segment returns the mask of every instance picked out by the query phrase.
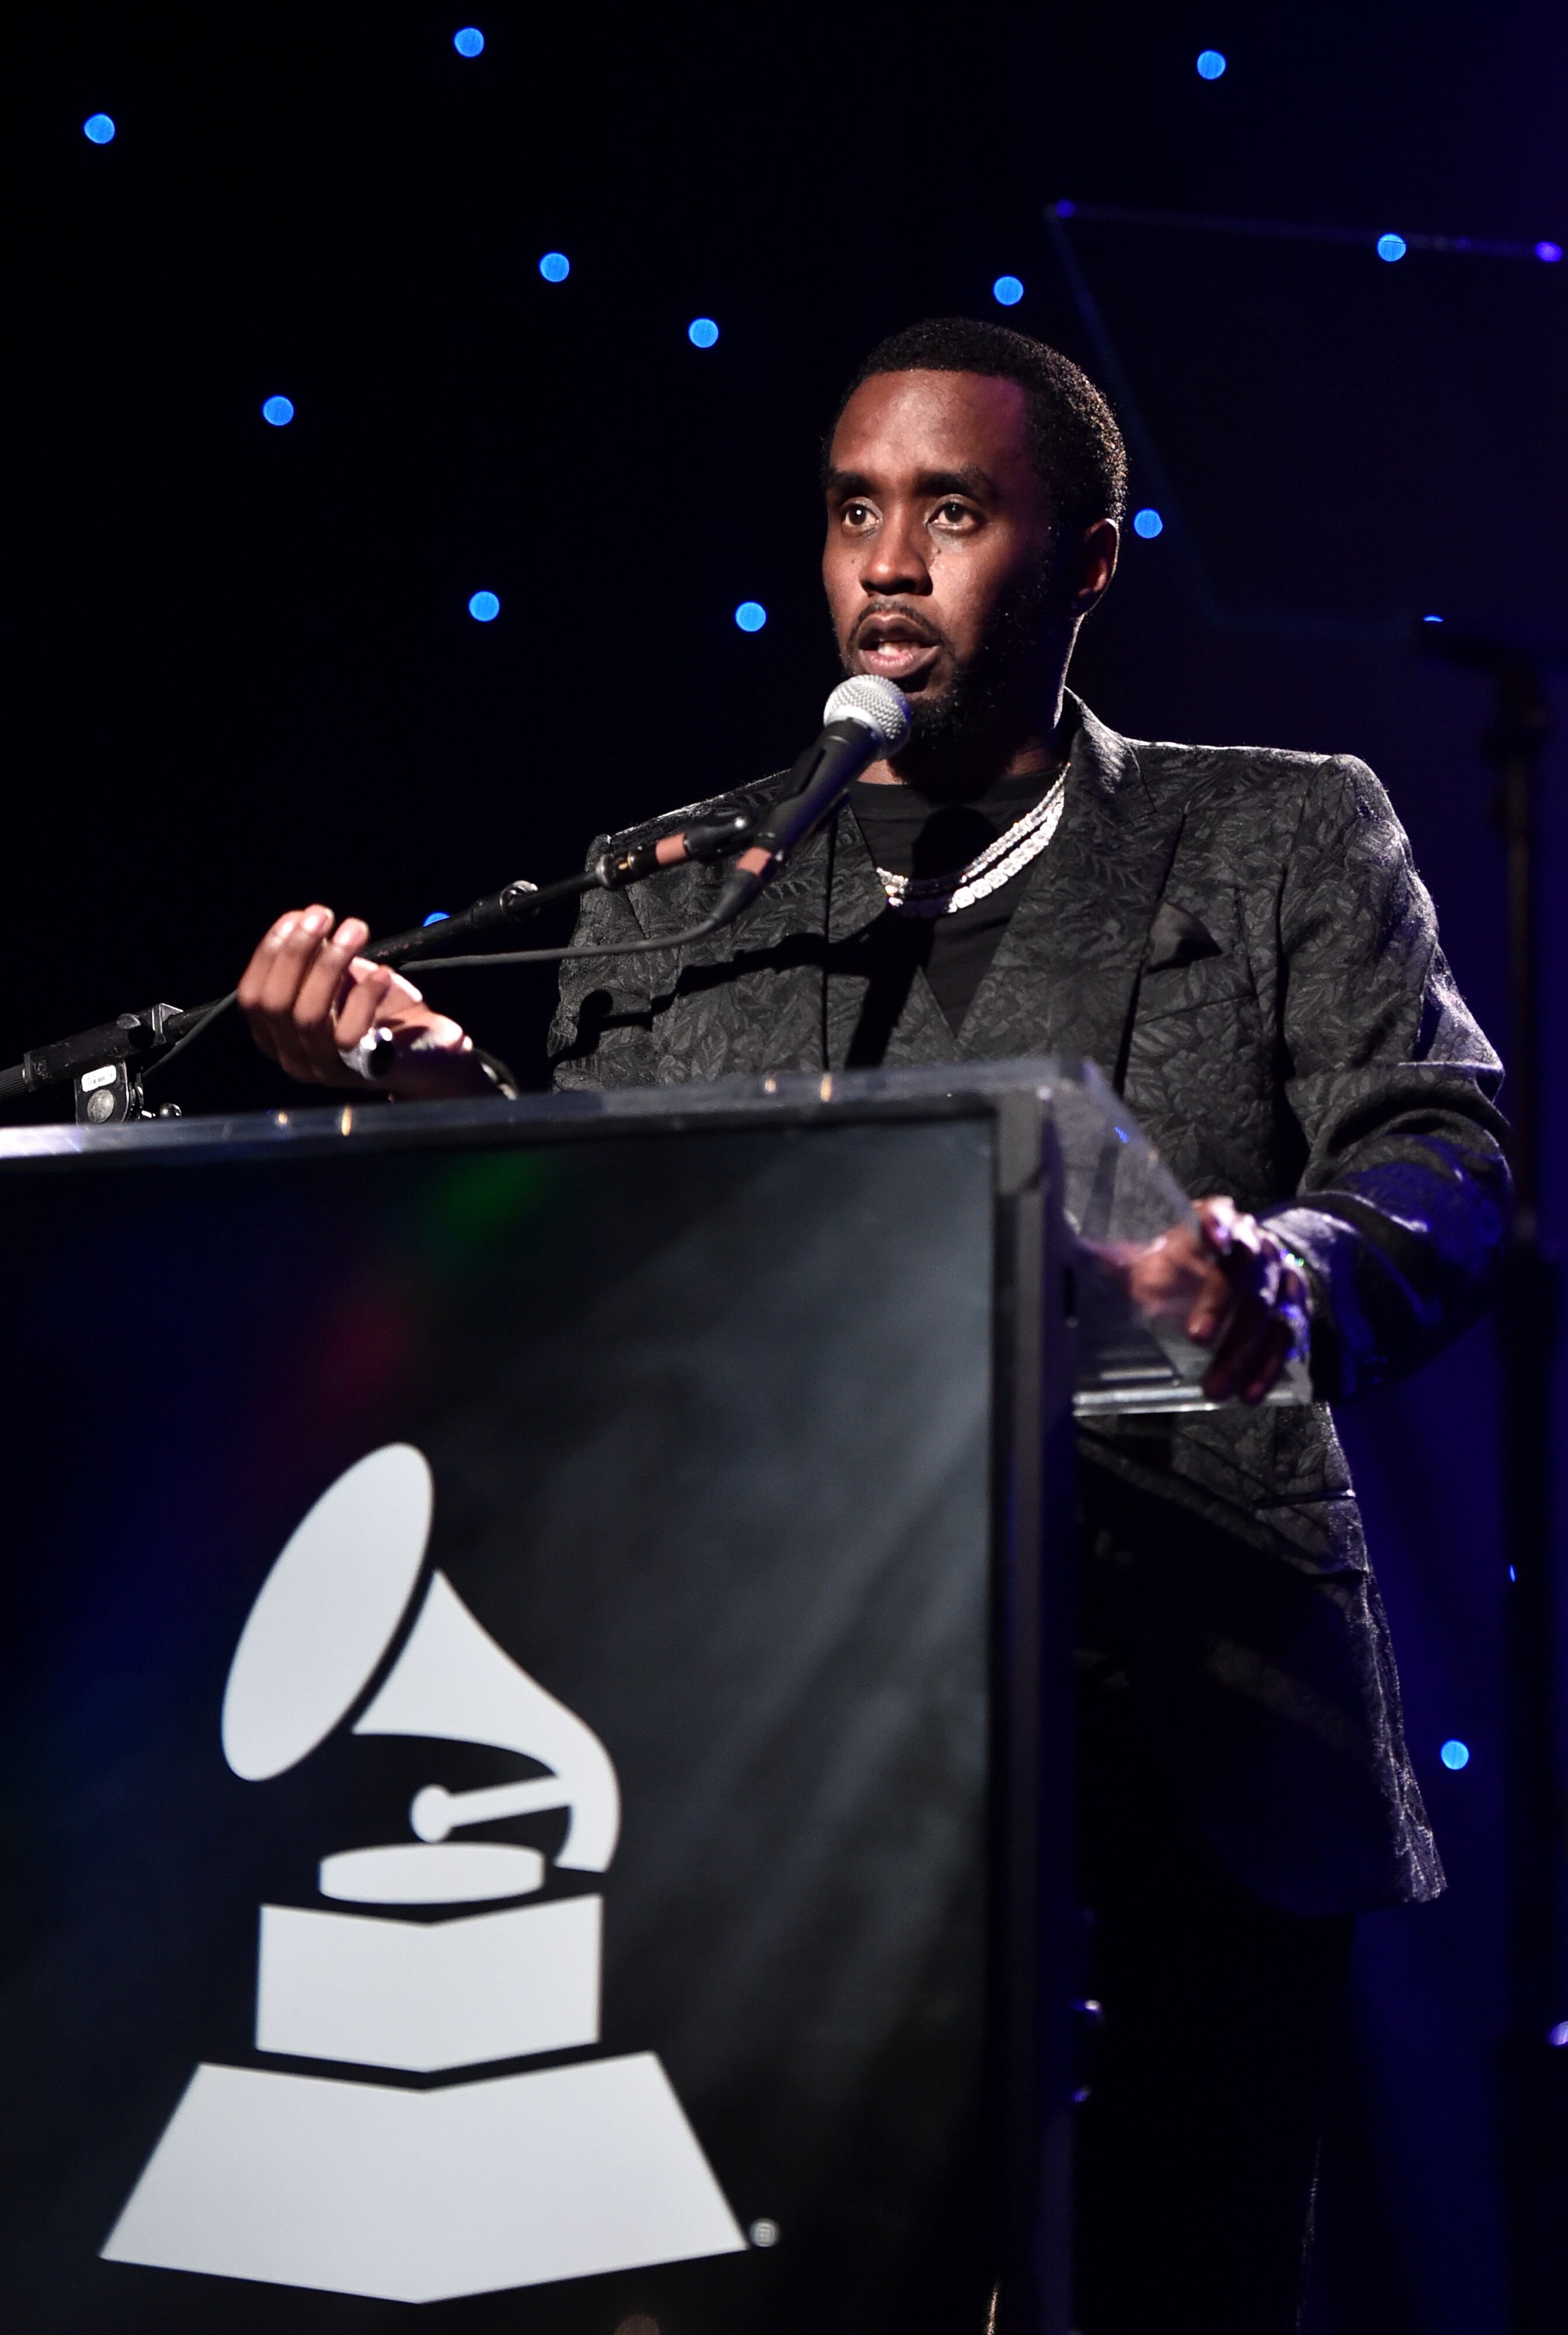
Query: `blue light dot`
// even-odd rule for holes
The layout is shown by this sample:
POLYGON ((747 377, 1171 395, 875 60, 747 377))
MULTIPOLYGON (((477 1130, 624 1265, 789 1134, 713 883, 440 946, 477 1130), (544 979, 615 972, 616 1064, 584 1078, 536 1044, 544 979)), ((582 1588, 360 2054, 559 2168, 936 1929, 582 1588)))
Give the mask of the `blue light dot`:
POLYGON ((1471 1755, 1468 1747, 1460 1739, 1451 1739, 1441 1745, 1440 1757, 1445 1767, 1455 1772, 1461 1770, 1468 1764, 1471 1755))
POLYGON ((992 288, 994 299, 1003 306, 1016 305, 1024 297, 1024 286, 1021 279, 1011 275, 1002 275, 995 280, 992 288))
POLYGON ((482 53, 485 44, 483 33, 477 27, 470 26, 460 30, 453 35, 453 46, 460 55, 466 58, 475 57, 482 53))
POLYGON ((481 624, 494 621, 500 612, 500 600, 493 591, 480 590, 474 593, 469 600, 468 608, 470 616, 481 624))
POLYGON ((1385 262, 1393 263, 1402 259, 1406 255, 1408 247, 1405 238, 1396 233, 1389 232, 1379 236, 1376 245, 1377 255, 1385 262))
POLYGON ((1057 201, 1053 208, 1056 216, 1062 218, 1068 218, 1076 215, 1077 204, 1071 200, 1064 199, 1057 201))
POLYGON ((1517 1580, 1516 1567, 1511 1564, 1508 1568, 1508 1576, 1511 1583, 1516 1584, 1517 1580))
POLYGON ((1542 240, 1535 245, 1534 251, 1536 257, 1543 262, 1551 263, 1560 262, 1563 257, 1563 248, 1557 244, 1549 240, 1542 240))
POLYGON ((701 349, 707 349, 715 345, 720 336, 720 329, 715 321, 708 317, 697 317, 691 322, 688 327, 688 338, 692 344, 701 349))
POLYGON ((1550 2048, 1560 2049, 1568 2047, 1568 2020, 1553 2025, 1548 2031, 1546 2039, 1550 2048))
POLYGON ((1164 531, 1164 521, 1158 511, 1151 508, 1143 508, 1136 513, 1133 521, 1134 530, 1138 537, 1152 540, 1164 531))
POLYGON ((263 417, 271 426, 281 428, 290 423, 295 417, 295 409, 292 401, 285 395, 274 394, 264 401, 261 410, 263 417))
POLYGON ((760 631, 767 622, 767 611, 759 602, 749 600, 739 604, 735 610, 735 623, 744 632, 751 634, 760 631))
POLYGON ((1227 61, 1224 53, 1213 49, 1205 49, 1197 56, 1195 68, 1199 76, 1206 81, 1213 82, 1223 76, 1226 70, 1227 61))
POLYGON ((84 134, 89 140, 96 145, 103 145, 111 141, 116 134, 116 126, 111 117, 102 111, 88 117, 82 125, 84 134))
POLYGON ((538 272, 545 280, 551 283, 564 282, 570 274, 570 262, 565 254, 557 251, 552 251, 543 255, 538 263, 538 272))
POLYGON ((422 918, 422 926, 426 928, 450 919, 450 912, 442 911, 432 911, 422 918))
POLYGON ((1422 622, 1428 625, 1441 625, 1444 620, 1440 614, 1428 614, 1423 615, 1422 622))

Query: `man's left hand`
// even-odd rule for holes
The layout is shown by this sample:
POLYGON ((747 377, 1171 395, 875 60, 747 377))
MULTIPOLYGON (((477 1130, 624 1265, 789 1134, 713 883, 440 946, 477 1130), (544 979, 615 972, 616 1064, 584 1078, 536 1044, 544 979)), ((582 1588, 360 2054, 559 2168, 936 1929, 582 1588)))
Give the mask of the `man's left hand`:
POLYGON ((1208 1400, 1258 1404, 1270 1392, 1290 1359, 1307 1351, 1310 1290, 1279 1238, 1224 1197, 1195 1202, 1197 1226, 1180 1226, 1129 1263, 1128 1293, 1145 1311, 1181 1322, 1187 1337, 1214 1353, 1202 1384, 1208 1400))

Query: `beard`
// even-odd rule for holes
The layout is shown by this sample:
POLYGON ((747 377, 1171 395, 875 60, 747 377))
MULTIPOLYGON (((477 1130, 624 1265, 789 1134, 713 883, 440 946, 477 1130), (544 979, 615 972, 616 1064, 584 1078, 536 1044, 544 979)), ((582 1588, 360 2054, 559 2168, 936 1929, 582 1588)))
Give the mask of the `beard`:
MULTIPOLYGON (((910 698, 911 736, 897 762, 907 781, 926 793, 960 791, 971 775, 982 776, 1006 751, 1038 725, 1040 716, 1042 638, 1060 614, 1060 588, 1053 562, 1046 561, 998 600, 981 642, 968 659, 958 659, 948 638, 923 617, 933 636, 953 658, 952 679, 930 699, 910 698)), ((847 659, 840 657, 847 672, 853 670, 847 659)))

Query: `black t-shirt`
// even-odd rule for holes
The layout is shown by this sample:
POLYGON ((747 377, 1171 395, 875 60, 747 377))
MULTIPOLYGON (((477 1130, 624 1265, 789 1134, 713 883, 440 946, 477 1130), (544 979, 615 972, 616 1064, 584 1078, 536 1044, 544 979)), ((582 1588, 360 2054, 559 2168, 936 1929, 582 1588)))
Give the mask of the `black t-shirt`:
MULTIPOLYGON (((1001 778, 975 799, 954 803, 934 800, 907 785, 856 780, 849 790, 849 802, 875 864, 895 874, 934 877, 960 870, 1039 803, 1054 780, 1054 772, 1001 778)), ((956 1035, 1034 867, 1033 860, 1010 881, 965 908, 930 918, 895 914, 891 908, 864 935, 862 959, 875 986, 905 995, 915 967, 921 966, 953 1031, 956 1035)))

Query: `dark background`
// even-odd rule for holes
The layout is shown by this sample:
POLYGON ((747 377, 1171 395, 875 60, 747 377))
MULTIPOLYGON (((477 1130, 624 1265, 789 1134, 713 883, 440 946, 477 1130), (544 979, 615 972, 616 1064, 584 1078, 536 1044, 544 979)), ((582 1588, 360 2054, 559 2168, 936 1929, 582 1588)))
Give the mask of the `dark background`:
MULTIPOLYGON (((1545 5, 1069 6, 614 12, 380 5, 80 7, 56 4, 9 35, 8 148, 20 178, 21 276, 7 300, 14 382, 9 936, 0 1057, 158 996, 189 1003, 228 986, 268 918, 313 896, 395 927, 520 873, 542 880, 576 864, 592 832, 777 767, 809 736, 835 667, 817 579, 816 439, 844 373, 880 333, 934 312, 1000 316, 988 287, 1005 270, 1027 286, 1009 320, 1106 369, 1040 216, 1054 198, 1369 230, 1361 246, 1253 239, 1077 222, 1068 233, 1147 431, 1135 440, 1134 503, 1162 506, 1166 533, 1128 544, 1121 580, 1086 638, 1075 678, 1100 715, 1127 732, 1358 751, 1387 780, 1436 896, 1459 981, 1504 1041, 1502 860, 1476 741, 1489 714, 1486 684, 1420 654, 1422 614, 1567 643, 1564 265, 1412 252, 1387 266, 1370 245, 1382 228, 1568 242, 1563 124, 1568 22, 1545 5), (465 614, 476 588, 501 596, 493 625, 465 614), (120 126, 105 149, 80 129, 101 108, 120 126), (754 637, 731 621, 747 596, 769 611, 754 637), (258 412, 276 391, 298 409, 284 431, 258 412), (705 313, 722 338, 699 353, 684 326, 705 313), (564 286, 536 272, 547 248, 572 258, 564 286), (466 21, 488 41, 473 62, 450 46, 466 21), (1212 44, 1230 67, 1205 84, 1193 61, 1212 44)), ((1502 2027, 1500 1609, 1492 1331, 1485 1324, 1418 1382, 1346 1419, 1404 1663, 1412 1738, 1454 1883, 1438 1907, 1362 1926, 1359 2041, 1324 2186, 1320 2328, 1485 2335, 1502 2310, 1491 2058, 1502 2027), (1474 1755, 1456 1775, 1437 1756, 1451 1736, 1474 1755)), ((1561 1235, 1568 1121, 1555 1080, 1565 1005, 1553 919, 1568 889, 1561 744, 1543 789, 1545 1233, 1561 1235)), ((451 976, 440 994, 537 1083, 550 982, 451 976)), ((233 1034, 169 1074, 187 1109, 283 1098, 233 1034)))

